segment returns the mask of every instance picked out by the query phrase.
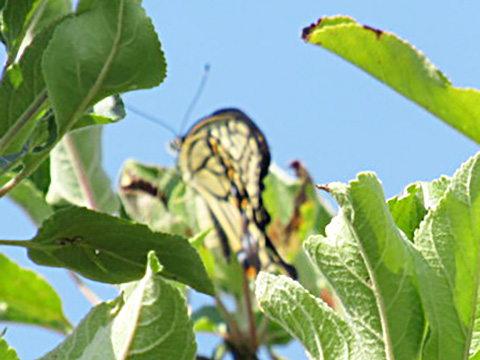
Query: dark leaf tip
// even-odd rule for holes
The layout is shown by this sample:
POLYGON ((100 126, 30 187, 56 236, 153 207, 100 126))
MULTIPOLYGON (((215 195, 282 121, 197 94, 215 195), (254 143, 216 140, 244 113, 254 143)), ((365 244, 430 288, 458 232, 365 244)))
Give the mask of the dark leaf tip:
POLYGON ((322 18, 319 18, 316 23, 312 23, 312 24, 306 27, 302 30, 302 34, 301 38, 304 40, 308 40, 308 38, 315 28, 321 24, 322 18))
POLYGON ((324 185, 316 185, 317 189, 327 191, 325 192, 329 193, 331 192, 331 188, 328 185, 328 184, 324 185))

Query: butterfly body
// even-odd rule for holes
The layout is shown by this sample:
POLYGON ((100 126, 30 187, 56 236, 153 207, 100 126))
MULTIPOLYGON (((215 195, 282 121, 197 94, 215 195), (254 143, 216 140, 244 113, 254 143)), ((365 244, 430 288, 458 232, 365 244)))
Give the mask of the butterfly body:
POLYGON ((267 174, 270 163, 270 151, 264 135, 252 120, 242 111, 235 109, 222 109, 197 122, 180 140, 180 150, 178 158, 178 165, 185 181, 197 191, 207 204, 225 255, 228 259, 234 253, 246 269, 253 268, 258 271, 269 262, 280 264, 291 276, 296 277, 295 269, 283 261, 266 234, 266 230, 270 217, 263 204, 262 195, 264 188, 264 179, 267 174))

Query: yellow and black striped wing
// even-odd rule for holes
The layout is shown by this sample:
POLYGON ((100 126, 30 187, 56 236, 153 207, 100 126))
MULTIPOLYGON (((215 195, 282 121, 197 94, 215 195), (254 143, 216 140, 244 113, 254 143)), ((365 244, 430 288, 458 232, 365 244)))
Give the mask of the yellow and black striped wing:
POLYGON ((294 269, 282 260, 268 238, 265 229, 270 219, 262 203, 263 181, 268 172, 270 161, 270 152, 264 136, 251 119, 238 109, 227 109, 218 111, 196 123, 182 139, 178 163, 185 181, 193 187, 207 203, 218 234, 222 242, 224 253, 228 258, 232 251, 238 256, 240 261, 248 267, 252 266, 257 270, 267 262, 272 261, 282 264, 291 275, 294 269), (270 249, 267 256, 266 247, 270 249))

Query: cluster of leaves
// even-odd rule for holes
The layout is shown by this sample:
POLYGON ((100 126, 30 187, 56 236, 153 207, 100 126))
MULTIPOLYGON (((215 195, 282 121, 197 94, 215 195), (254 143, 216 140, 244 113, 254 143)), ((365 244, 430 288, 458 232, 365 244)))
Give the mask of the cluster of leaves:
MULTIPOLYGON (((69 269, 95 281, 122 285, 118 298, 95 306, 74 330, 63 314, 59 297, 46 281, 0 254, 0 320, 33 324, 70 335, 58 347, 41 359, 105 358, 110 359, 193 359, 196 353, 195 332, 209 332, 226 339, 212 357, 219 359, 228 352, 241 356, 248 332, 242 271, 236 262, 224 260, 204 203, 174 170, 130 162, 124 166, 118 191, 113 192, 101 164, 101 125, 120 120, 125 115, 118 93, 159 85, 166 75, 166 65, 157 36, 139 0, 81 0, 74 12, 68 0, 0 0, 0 32, 8 57, 0 85, 0 196, 8 194, 40 225, 37 236, 27 241, 2 240, 0 244, 25 247, 31 260, 38 264, 69 269), (197 309, 189 316, 185 285, 216 298, 217 305, 197 309), (238 307, 230 314, 222 304, 223 294, 231 295, 238 307)), ((261 272, 256 281, 255 293, 259 306, 252 309, 258 337, 253 352, 262 344, 273 354, 272 346, 289 342, 294 337, 301 341, 311 359, 480 359, 477 318, 479 262, 480 168, 478 155, 466 162, 453 177, 408 186, 403 194, 386 202, 380 182, 373 173, 363 173, 348 185, 333 183, 326 188, 341 207, 333 219, 331 210, 317 194, 308 172, 299 162, 294 165, 299 179, 289 179, 273 166, 267 178, 263 201, 272 218, 268 234, 286 258, 297 266, 300 281, 261 272)), ((477 90, 456 88, 417 50, 391 33, 361 25, 347 17, 325 18, 304 30, 303 39, 326 48, 353 63, 440 118, 475 141, 480 142, 480 128, 476 119, 480 112, 480 94, 477 90)), ((0 335, 0 358, 16 360, 17 356, 0 335)))
MULTIPOLYGON (((102 167, 101 151, 102 125, 123 119, 125 113, 118 93, 158 85, 166 74, 166 65, 157 36, 138 0, 80 1, 74 12, 68 0, 32 0, 27 2, 7 1, 1 3, 1 33, 8 57, 0 86, 0 111, 3 115, 0 131, 0 195, 8 194, 40 227, 34 239, 21 241, 3 240, 1 244, 26 247, 30 259, 40 265, 65 268, 99 282, 121 285, 121 293, 117 299, 99 305, 74 329, 63 313, 60 298, 49 284, 34 272, 21 268, 5 256, 0 254, 0 271, 3 279, 0 285, 0 320, 32 324, 70 335, 64 343, 43 358, 92 358, 94 352, 108 358, 140 357, 191 358, 196 354, 194 331, 207 331, 225 337, 228 333, 225 317, 216 307, 199 309, 190 319, 185 298, 185 285, 209 295, 230 293, 241 303, 244 295, 240 287, 242 270, 235 262, 229 263, 223 258, 214 232, 199 232, 213 226, 200 221, 207 219, 205 204, 182 180, 176 170, 152 167, 132 162, 126 163, 118 193, 114 192, 102 167)), ((265 200, 273 216, 272 238, 291 247, 289 256, 293 262, 300 249, 299 240, 307 234, 321 232, 333 215, 316 194, 310 179, 306 177, 297 181, 285 180, 278 170, 269 176, 265 200)), ((265 344, 287 343, 293 338, 272 322, 267 328, 265 344)), ((311 291, 318 294, 323 284, 312 276, 304 282, 311 291)), ((15 352, 1 339, 0 356, 16 358, 15 352)), ((302 277, 311 273, 309 263, 299 266, 302 277)), ((260 323, 261 315, 257 310, 256 317, 260 323)))
MULTIPOLYGON (((373 173, 362 173, 349 184, 332 183, 325 187, 339 204, 339 212, 327 226, 325 235, 312 236, 302 244, 310 259, 327 278, 339 298, 341 312, 336 312, 299 284, 285 277, 262 273, 257 280, 256 295, 261 307, 269 317, 281 324, 303 344, 310 357, 316 359, 471 359, 480 359, 478 324, 480 257, 479 241, 480 235, 480 155, 476 154, 451 177, 443 177, 432 182, 418 182, 407 187, 402 195, 386 201, 379 181, 373 173)), ((307 42, 322 46, 356 65, 434 114, 475 141, 479 142, 480 91, 453 87, 444 75, 417 50, 391 33, 359 24, 349 17, 338 16, 322 19, 304 30, 303 37, 307 42)))
MULTIPOLYGON (((207 272, 215 287, 217 301, 221 302, 225 294, 235 301, 236 311, 229 316, 221 306, 206 305, 194 311, 191 317, 195 320, 194 327, 197 332, 209 333, 232 341, 223 343, 215 351, 214 359, 221 358, 229 350, 227 346, 248 347, 248 335, 239 330, 240 336, 230 340, 232 329, 245 327, 246 320, 245 297, 242 275, 243 271, 237 262, 226 262, 216 232, 208 231, 214 227, 204 201, 185 183, 175 169, 151 166, 128 160, 121 174, 119 193, 125 217, 147 225, 157 231, 172 233, 188 237, 199 234, 190 241, 199 253, 207 272)), ((290 177, 277 167, 273 165, 265 181, 266 189, 263 198, 267 209, 273 218, 268 230, 270 238, 280 248, 287 259, 295 264, 299 273, 299 280, 313 293, 332 301, 325 281, 306 259, 306 255, 301 247, 301 240, 312 234, 324 233, 325 226, 331 220, 333 212, 328 205, 317 195, 314 185, 306 172, 296 180, 290 177)), ((290 342, 294 338, 273 322, 267 322, 258 308, 253 309, 259 333, 259 346, 264 345, 273 353, 272 346, 290 342)))

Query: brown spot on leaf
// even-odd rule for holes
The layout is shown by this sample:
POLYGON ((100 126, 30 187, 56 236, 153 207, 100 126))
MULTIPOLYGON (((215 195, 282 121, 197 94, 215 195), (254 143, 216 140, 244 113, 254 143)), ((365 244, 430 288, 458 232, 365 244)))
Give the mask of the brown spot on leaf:
POLYGON ((332 293, 332 292, 325 288, 322 288, 320 292, 320 296, 321 298, 330 308, 335 309, 335 304, 334 297, 332 293))
POLYGON ((72 244, 76 244, 82 241, 84 239, 80 236, 75 236, 71 238, 62 238, 59 240, 59 244, 63 246, 63 245, 72 244))
POLYGON ((132 180, 129 185, 122 185, 122 190, 128 193, 136 190, 147 193, 154 197, 158 197, 164 204, 166 207, 168 203, 168 199, 166 195, 157 187, 151 183, 142 179, 138 178, 132 180))
POLYGON ((379 29, 372 27, 371 27, 367 25, 363 25, 363 28, 367 30, 373 31, 376 35, 378 40, 379 38, 380 40, 380 38, 383 33, 383 31, 379 29))
POLYGON ((315 28, 321 23, 322 19, 323 18, 319 18, 316 23, 312 23, 312 24, 308 26, 303 29, 301 38, 304 40, 308 40, 309 35, 310 35, 315 28))

